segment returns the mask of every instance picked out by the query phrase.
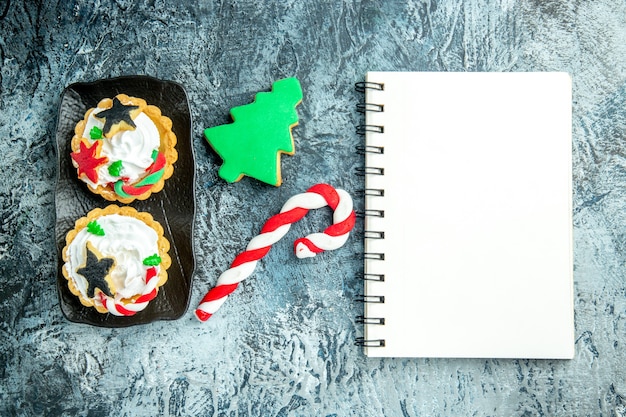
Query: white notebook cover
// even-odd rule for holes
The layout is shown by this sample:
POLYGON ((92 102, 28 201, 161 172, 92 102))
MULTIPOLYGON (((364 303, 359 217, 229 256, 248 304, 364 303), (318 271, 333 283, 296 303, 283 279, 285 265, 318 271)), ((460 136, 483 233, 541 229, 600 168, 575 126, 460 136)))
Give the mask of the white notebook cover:
POLYGON ((366 216, 365 230, 385 232, 384 239, 365 238, 365 253, 384 254, 384 260, 365 260, 366 274, 384 274, 385 282, 365 281, 365 295, 384 296, 384 303, 365 303, 365 317, 385 319, 384 324, 365 324, 364 340, 384 340, 384 347, 364 347, 368 357, 571 358, 574 353, 572 212, 571 77, 565 73, 433 73, 369 72, 365 81, 383 84, 383 90, 366 88, 365 102, 383 105, 383 112, 366 111, 366 125, 383 126, 383 133, 366 132, 366 146, 385 148, 383 153, 366 152, 366 166, 384 168, 384 175, 366 175, 366 189, 384 191, 384 196, 366 196, 366 210, 384 210, 384 217, 366 216))

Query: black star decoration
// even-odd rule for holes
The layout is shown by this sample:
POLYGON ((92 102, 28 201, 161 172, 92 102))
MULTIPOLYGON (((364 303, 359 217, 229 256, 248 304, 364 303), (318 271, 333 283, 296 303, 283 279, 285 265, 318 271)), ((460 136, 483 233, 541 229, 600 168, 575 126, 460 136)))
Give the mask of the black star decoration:
POLYGON ((103 134, 108 136, 113 126, 123 123, 128 124, 133 130, 136 126, 131 116, 131 112, 139 108, 139 106, 129 105, 124 105, 116 96, 113 100, 112 107, 101 111, 94 116, 106 120, 103 129, 103 134))
POLYGON ((99 258, 91 249, 89 243, 87 246, 87 259, 84 267, 77 269, 77 273, 83 276, 88 282, 87 296, 91 297, 95 297, 95 289, 98 288, 105 294, 112 297, 112 295, 108 284, 105 278, 108 274, 115 261, 113 258, 99 258))

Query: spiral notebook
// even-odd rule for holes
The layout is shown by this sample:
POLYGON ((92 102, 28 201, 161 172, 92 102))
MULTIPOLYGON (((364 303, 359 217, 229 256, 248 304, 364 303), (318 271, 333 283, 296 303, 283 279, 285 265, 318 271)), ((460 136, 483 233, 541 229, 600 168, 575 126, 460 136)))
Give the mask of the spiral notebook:
POLYGON ((572 206, 571 77, 564 73, 427 73, 371 72, 356 86, 365 92, 365 102, 359 105, 366 122, 358 128, 365 136, 365 264, 364 315, 358 319, 364 324, 364 334, 356 342, 364 347, 366 355, 376 357, 552 358, 565 360, 574 356, 572 206))

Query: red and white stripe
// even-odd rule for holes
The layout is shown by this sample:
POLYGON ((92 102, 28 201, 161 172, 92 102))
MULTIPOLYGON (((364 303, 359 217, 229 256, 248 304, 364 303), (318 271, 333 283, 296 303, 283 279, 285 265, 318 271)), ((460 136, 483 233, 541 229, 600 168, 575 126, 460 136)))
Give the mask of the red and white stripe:
POLYGON ((146 284, 142 293, 134 302, 124 304, 116 302, 114 298, 108 296, 102 292, 100 292, 100 300, 103 306, 112 314, 118 316, 131 316, 146 308, 150 301, 154 299, 158 292, 156 288, 159 280, 158 277, 158 270, 154 267, 149 267, 146 272, 146 284))
POLYGON ((296 255, 300 258, 309 257, 326 250, 333 250, 343 246, 348 238, 350 232, 354 226, 356 217, 353 208, 353 203, 349 194, 343 190, 334 188, 326 184, 317 184, 304 193, 293 196, 284 204, 279 214, 268 219, 262 228, 261 233, 250 241, 245 251, 236 256, 229 269, 221 274, 215 286, 204 296, 195 312, 198 319, 202 321, 208 320, 221 306, 229 295, 237 288, 238 284, 252 274, 258 261, 268 253, 272 245, 281 239, 288 231, 292 224, 303 218, 309 210, 321 208, 327 205, 334 210, 332 225, 325 229, 323 233, 315 233, 299 239, 294 242, 296 255))

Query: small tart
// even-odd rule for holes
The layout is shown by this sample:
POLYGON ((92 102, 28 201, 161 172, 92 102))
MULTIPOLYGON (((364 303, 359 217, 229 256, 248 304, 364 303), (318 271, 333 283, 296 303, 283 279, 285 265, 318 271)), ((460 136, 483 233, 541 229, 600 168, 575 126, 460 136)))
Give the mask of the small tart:
POLYGON ((131 207, 119 207, 114 204, 103 209, 97 208, 75 222, 75 227, 66 234, 66 245, 62 252, 64 264, 61 271, 67 280, 70 291, 80 299, 81 304, 88 307, 94 307, 99 313, 110 313, 121 316, 130 316, 143 309, 157 296, 160 287, 166 283, 171 260, 168 254, 170 243, 164 236, 162 226, 148 213, 138 211, 131 207))
POLYGON ((177 138, 172 129, 172 122, 170 118, 162 114, 158 106, 148 104, 144 99, 121 94, 114 97, 102 99, 95 108, 90 108, 85 114, 83 119, 77 123, 71 143, 71 159, 79 178, 87 184, 90 191, 100 195, 107 200, 127 204, 135 200, 145 200, 152 194, 162 190, 166 179, 172 176, 178 155, 175 149, 177 138))

